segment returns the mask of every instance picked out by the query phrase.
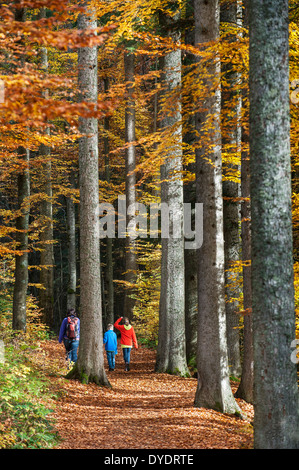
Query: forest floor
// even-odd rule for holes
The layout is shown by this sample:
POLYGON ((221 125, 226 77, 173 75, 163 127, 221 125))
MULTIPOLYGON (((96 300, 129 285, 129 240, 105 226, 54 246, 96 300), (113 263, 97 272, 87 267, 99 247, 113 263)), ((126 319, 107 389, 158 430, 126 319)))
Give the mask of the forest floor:
MULTIPOLYGON (((242 400, 238 399, 238 404, 247 417, 248 421, 212 410, 194 407, 194 400, 197 382, 196 378, 182 378, 166 374, 154 373, 155 351, 144 347, 131 351, 131 371, 125 373, 123 360, 120 348, 116 360, 116 370, 109 373, 105 356, 105 366, 108 378, 112 388, 98 386, 94 384, 83 384, 78 381, 65 379, 61 371, 64 367, 66 372, 64 347, 56 341, 50 340, 42 343, 45 369, 52 371, 49 375, 53 387, 59 390, 59 399, 55 403, 54 417, 56 430, 61 439, 56 448, 61 449, 241 449, 253 448, 253 431, 250 422, 253 418, 253 407, 242 400)), ((236 384, 232 384, 233 392, 236 388, 236 384)))

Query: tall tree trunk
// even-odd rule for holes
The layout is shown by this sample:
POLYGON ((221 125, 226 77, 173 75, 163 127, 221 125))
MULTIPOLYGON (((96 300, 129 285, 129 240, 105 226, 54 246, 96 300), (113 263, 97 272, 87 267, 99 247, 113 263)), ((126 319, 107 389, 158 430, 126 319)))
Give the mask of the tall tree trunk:
MULTIPOLYGON (((176 110, 164 111, 164 115, 160 123, 161 130, 173 126, 173 139, 171 149, 164 163, 161 167, 161 202, 166 203, 170 213, 169 228, 169 236, 164 238, 162 233, 161 285, 158 341, 156 371, 182 375, 189 375, 186 359, 185 330, 185 306, 184 283, 184 257, 183 216, 183 185, 182 180, 179 176, 182 171, 182 142, 181 109, 179 102, 176 110), (175 234, 175 225, 176 221, 180 228, 180 233, 175 234)), ((181 85, 181 50, 174 50, 161 59, 160 65, 162 72, 162 88, 165 88, 165 95, 181 85)), ((160 19, 161 24, 172 38, 178 40, 174 26, 179 17, 171 18, 161 14, 160 19)), ((175 2, 171 2, 170 7, 178 6, 175 2)))
MULTIPOLYGON (((184 255, 185 275, 185 324, 186 346, 186 357, 188 362, 196 357, 197 351, 197 327, 198 305, 197 275, 197 261, 196 250, 192 249, 185 249, 184 255)), ((187 194, 188 188, 184 188, 185 197, 184 200, 184 204, 189 202, 187 194)))
MULTIPOLYGON (((242 247, 243 279, 243 306, 244 310, 243 327, 243 356, 242 371, 240 383, 234 397, 245 399, 249 403, 253 404, 253 355, 252 332, 252 299, 251 276, 251 246, 250 213, 250 169, 249 154, 248 150, 242 150, 241 175, 241 196, 243 199, 241 207, 241 225, 242 247)), ((245 141, 246 137, 242 140, 245 141)))
MULTIPOLYGON (((243 399, 249 403, 253 404, 253 356, 252 333, 252 312, 251 265, 251 222, 250 199, 250 173, 249 148, 249 137, 247 128, 243 124, 242 129, 242 142, 241 165, 241 195, 242 199, 241 210, 241 227, 242 249, 243 277, 243 305, 244 311, 243 326, 243 354, 242 371, 240 383, 234 397, 243 399)), ((248 0, 243 2, 243 26, 248 28, 248 0)), ((247 91, 243 91, 243 106, 245 109, 245 99, 249 97, 247 91)), ((246 124, 248 119, 244 117, 246 124)))
POLYGON ((28 238, 29 216, 30 177, 29 174, 29 151, 21 146, 18 151, 19 155, 20 163, 22 162, 22 168, 19 173, 18 178, 18 209, 20 213, 17 218, 16 225, 16 242, 17 244, 16 249, 22 254, 17 254, 15 258, 15 276, 13 296, 13 329, 24 331, 26 330, 26 300, 28 285, 28 238))
MULTIPOLYGON (((223 196, 224 200, 223 207, 224 231, 225 269, 226 316, 229 369, 230 374, 239 377, 241 373, 240 340, 239 333, 239 304, 237 299, 240 297, 239 276, 238 272, 234 271, 234 266, 236 262, 240 260, 241 251, 240 234, 240 209, 239 204, 240 188, 240 184, 227 178, 223 182, 223 196)), ((222 140, 223 149, 227 152, 228 156, 236 157, 240 152, 241 134, 241 127, 240 123, 241 115, 241 100, 238 91, 236 91, 236 83, 239 78, 239 74, 231 70, 231 65, 229 64, 222 64, 222 71, 224 74, 227 85, 222 92, 222 110, 224 133, 222 140)), ((221 14, 220 18, 221 22, 238 25, 240 18, 240 1, 236 0, 232 2, 227 1, 221 3, 221 14)), ((230 170, 237 170, 237 166, 227 162, 227 167, 223 170, 224 176, 229 177, 230 170)), ((230 39, 231 42, 236 40, 236 36, 231 34, 230 39)))
MULTIPOLYGON (((39 303, 43 311, 43 320, 48 326, 53 326, 54 314, 53 310, 54 306, 54 293, 53 289, 54 283, 54 253, 52 241, 53 239, 53 221, 52 198, 52 177, 50 149, 47 145, 41 143, 39 151, 40 156, 44 157, 42 179, 42 190, 45 196, 41 204, 41 214, 44 220, 44 229, 41 233, 41 238, 42 247, 40 263, 42 268, 40 274, 40 282, 44 288, 40 290, 39 303)), ((47 48, 43 47, 40 51, 40 67, 46 74, 48 70, 48 55, 47 48)), ((39 14, 39 18, 46 18, 46 9, 42 8, 39 14)), ((50 129, 46 127, 45 135, 50 135, 50 129)), ((46 98, 48 97, 48 90, 45 90, 43 93, 46 98)))
POLYGON ((47 161, 43 163, 43 173, 42 177, 43 181, 43 191, 46 197, 44 199, 41 204, 41 214, 43 218, 45 228, 42 232, 40 238, 42 244, 42 248, 40 262, 42 268, 40 274, 40 282, 44 288, 40 290, 39 302, 40 306, 43 310, 43 320, 48 326, 53 326, 53 322, 54 314, 53 310, 54 306, 54 294, 53 290, 54 280, 53 274, 54 264, 54 254, 53 245, 51 242, 53 239, 53 225, 52 194, 51 169, 50 148, 42 144, 40 147, 39 154, 47 159, 47 161))
POLYGON ((136 240, 134 236, 134 232, 136 227, 135 206, 136 202, 136 177, 135 170, 136 162, 135 139, 135 102, 133 98, 134 88, 134 71, 135 55, 125 51, 124 58, 124 67, 127 95, 127 99, 125 115, 125 141, 128 146, 125 151, 126 157, 126 225, 128 229, 126 237, 126 263, 125 280, 128 284, 125 291, 124 310, 124 316, 132 319, 135 300, 132 296, 134 293, 134 285, 136 281, 137 273, 137 263, 136 240))
MULTIPOLYGON (((102 318, 101 285, 100 266, 99 208, 99 179, 98 156, 98 119, 82 117, 79 120, 79 130, 82 136, 79 140, 79 177, 80 199, 80 311, 81 321, 79 355, 75 368, 70 372, 69 377, 77 377, 84 383, 93 382, 99 385, 110 385, 104 369, 102 318)), ((78 82, 81 101, 86 101, 94 103, 96 109, 97 101, 97 46, 91 47, 81 47, 78 51, 78 82)), ((85 13, 78 15, 78 30, 95 30, 97 26, 95 12, 85 4, 85 13)))
MULTIPOLYGON (((28 238, 29 216, 30 207, 29 203, 30 189, 29 158, 29 150, 21 146, 18 150, 20 164, 20 168, 17 180, 18 194, 18 209, 20 213, 17 218, 16 223, 16 249, 22 254, 17 254, 15 258, 15 276, 13 296, 13 316, 12 325, 14 330, 26 331, 26 300, 28 284, 28 238)), ((26 8, 20 8, 15 10, 15 20, 22 22, 26 21, 26 8)), ((24 65, 25 61, 24 53, 20 58, 22 64, 24 65)))
MULTIPOLYGON (((71 197, 67 197, 66 202, 67 233, 68 257, 68 273, 67 296, 67 310, 72 308, 76 309, 76 290, 77 286, 76 249, 76 212, 75 203, 71 197)), ((75 178, 74 171, 71 171, 70 178, 70 184, 71 188, 75 188, 75 178)))
MULTIPOLYGON (((196 114, 196 128, 198 132, 200 147, 196 151, 197 203, 203 203, 203 246, 199 249, 198 270, 198 303, 199 307, 198 324, 198 346, 197 357, 198 383, 195 398, 195 406, 211 408, 220 411, 233 414, 241 412, 233 396, 229 380, 226 333, 224 274, 223 209, 222 192, 221 136, 220 129, 220 59, 216 56, 208 66, 209 76, 205 77, 206 84, 210 91, 204 103, 206 110, 196 114), (212 119, 207 128, 209 114, 212 119), (205 158, 209 158, 211 164, 206 162, 205 158)), ((203 0, 195 0, 195 43, 204 50, 206 41, 216 41, 219 36, 219 5, 217 0, 207 2, 203 0)))
POLYGON ((295 323, 293 261, 291 196, 289 82, 288 4, 287 0, 269 0, 265 3, 258 0, 251 0, 249 10, 250 60, 249 65, 250 129, 250 141, 252 256, 252 299, 253 321, 254 377, 254 448, 299 448, 298 390, 296 366, 291 360, 291 344, 295 337, 295 323))
MULTIPOLYGON (((197 279, 197 254, 196 249, 185 249, 184 255, 185 273, 185 312, 186 346, 186 352, 187 362, 196 357, 197 345, 197 326, 198 304, 197 279)), ((187 119, 186 125, 187 129, 184 133, 183 138, 187 148, 193 146, 195 139, 194 126, 195 128, 194 115, 187 115, 185 119, 187 119)), ((191 204, 193 208, 196 201, 196 184, 194 180, 184 184, 184 203, 191 204)), ((194 28, 189 28, 185 30, 185 43, 194 46, 194 28)), ((187 19, 190 15, 193 19, 194 4, 194 0, 188 0, 187 7, 187 19)), ((195 62, 194 54, 186 54, 184 64, 187 68, 195 62)), ((195 175, 195 161, 185 166, 185 170, 195 175)), ((188 104, 192 97, 188 97, 188 104)), ((189 90, 185 90, 186 95, 189 90)), ((188 108, 186 112, 188 113, 188 108)))
MULTIPOLYGON (((107 295, 106 318, 105 317, 106 326, 110 323, 114 324, 114 294, 113 271, 113 238, 107 236, 106 243, 106 275, 105 275, 107 295)), ((105 179, 109 185, 110 182, 110 174, 109 143, 109 138, 107 133, 104 137, 104 146, 105 168, 105 179)), ((107 115, 104 119, 104 129, 108 134, 110 126, 110 120, 107 115)), ((107 94, 109 87, 109 79, 105 77, 104 82, 104 89, 107 94)))

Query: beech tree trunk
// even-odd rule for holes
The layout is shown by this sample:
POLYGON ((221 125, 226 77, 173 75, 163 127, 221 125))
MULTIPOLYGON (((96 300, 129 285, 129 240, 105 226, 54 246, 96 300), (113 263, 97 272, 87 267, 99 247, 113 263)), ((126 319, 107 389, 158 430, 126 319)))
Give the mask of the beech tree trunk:
MULTIPOLYGON (((248 130, 242 125, 242 143, 241 166, 241 195, 242 199, 241 208, 241 227, 242 249, 243 277, 243 305, 244 309, 243 324, 243 354, 242 371, 240 383, 234 397, 243 399, 249 403, 253 404, 253 366, 252 321, 252 299, 251 276, 251 221, 250 198, 250 160, 249 147, 249 139, 248 130)), ((248 28, 248 0, 243 2, 243 26, 248 28)), ((245 109, 245 98, 247 98, 248 93, 243 90, 243 101, 245 109)), ((242 118, 247 122, 247 117, 242 118)))
POLYGON ((289 77, 288 0, 268 0, 264 2, 257 0, 251 0, 249 6, 250 64, 249 72, 250 96, 250 146, 252 245, 252 288, 254 375, 254 448, 282 449, 299 448, 298 390, 296 366, 291 359, 292 348, 291 344, 295 337, 295 324, 291 192, 290 145, 289 77))
MULTIPOLYGON (((40 282, 45 288, 40 290, 39 303, 43 311, 43 321, 48 325, 52 327, 54 318, 54 293, 53 289, 54 285, 54 253, 52 239, 53 241, 53 221, 52 198, 52 181, 51 156, 50 147, 42 143, 39 150, 40 156, 44 157, 42 177, 42 190, 44 194, 44 198, 41 204, 41 213, 44 223, 44 229, 41 233, 41 238, 42 248, 40 262, 42 268, 40 274, 40 282)), ((47 48, 43 47, 40 51, 40 67, 46 74, 48 70, 48 55, 47 48)), ((42 8, 38 18, 46 18, 46 9, 42 8)), ((48 89, 43 92, 44 97, 48 98, 48 89)), ((46 127, 45 134, 50 135, 50 129, 46 127)))
MULTIPOLYGON (((72 308, 76 309, 76 290, 77 286, 76 247, 76 212, 75 203, 71 197, 67 197, 66 202, 67 235, 68 257, 68 273, 67 296, 67 310, 72 308)), ((71 188, 75 188, 75 180, 74 173, 72 170, 70 177, 70 184, 71 188)))
POLYGON ((125 274, 125 280, 128 284, 125 289, 124 312, 124 316, 132 319, 135 300, 132 296, 134 293, 134 286, 137 276, 137 262, 136 241, 134 234, 136 223, 135 211, 136 197, 136 175, 135 171, 136 161, 135 141, 135 103, 133 98, 134 88, 134 69, 135 57, 133 53, 125 52, 124 57, 124 67, 127 95, 127 99, 125 115, 125 141, 128 146, 125 151, 126 161, 126 223, 127 229, 126 242, 125 265, 126 269, 125 274))
MULTIPOLYGON (((16 221, 16 249, 22 254, 16 254, 15 259, 14 287, 13 296, 13 312, 12 327, 16 330, 26 331, 26 300, 28 285, 28 235, 29 219, 30 203, 29 199, 30 195, 29 150, 21 146, 18 149, 20 168, 17 179, 18 205, 19 214, 16 221)), ((26 21, 26 8, 20 8, 15 10, 15 20, 22 22, 26 21)), ((24 66, 25 60, 24 53, 20 57, 21 62, 24 66)))
MULTIPOLYGON (((197 254, 196 249, 186 249, 184 254, 185 272, 185 316, 186 350, 187 363, 192 360, 196 360, 197 344, 197 326, 198 304, 197 277, 197 254)), ((187 115, 187 120, 186 124, 187 128, 183 135, 184 143, 188 146, 193 146, 195 140, 194 125, 194 115, 187 115)), ((195 180, 184 184, 184 203, 192 204, 193 208, 196 201, 196 185, 195 180)), ((185 43, 194 46, 194 28, 189 28, 185 30, 185 43)), ((194 55, 189 53, 185 55, 184 65, 188 67, 195 62, 194 55)), ((193 16, 194 6, 194 0, 188 0, 186 16, 193 16)), ((195 161, 188 164, 184 169, 195 175, 195 161)), ((185 95, 191 92, 188 89, 184 90, 185 95)), ((191 95, 188 100, 193 100, 191 95)), ((182 111, 184 112, 184 107, 182 111)))
MULTIPOLYGON (((107 296, 106 309, 106 315, 105 320, 106 326, 110 323, 114 324, 114 294, 113 271, 113 238, 107 236, 106 243, 106 276, 105 274, 107 296)), ((109 185, 110 182, 110 176, 111 170, 110 170, 109 147, 109 139, 108 135, 104 135, 104 146, 105 168, 105 179, 109 185)), ((104 127, 105 131, 109 132, 110 124, 110 120, 108 116, 104 118, 104 127)), ((105 77, 104 82, 104 87, 106 93, 109 89, 109 79, 105 77)))
POLYGON ((16 226, 16 249, 22 253, 15 256, 15 275, 13 297, 13 321, 12 323, 13 329, 17 330, 26 331, 26 300, 28 285, 28 238, 29 216, 30 204, 29 206, 30 187, 29 164, 29 151, 21 146, 18 151, 20 160, 24 165, 18 176, 18 209, 21 214, 17 217, 16 226))
MULTIPOLYGON (((241 207, 241 217, 242 221, 241 225, 242 247, 243 277, 243 306, 244 310, 243 323, 243 358, 241 378, 239 386, 235 394, 235 398, 241 398, 249 403, 253 404, 253 360, 252 327, 252 299, 251 276, 251 250, 250 193, 250 172, 249 151, 243 149, 242 153, 241 172, 241 195, 243 199, 241 207)), ((243 140, 248 139, 248 134, 243 140)))
POLYGON ((42 268, 40 274, 40 282, 45 289, 41 289, 39 297, 40 306, 43 310, 43 321, 48 325, 52 327, 53 325, 54 313, 54 293, 53 289, 54 281, 53 275, 54 263, 54 254, 53 245, 51 242, 53 239, 53 226, 52 195, 51 169, 50 148, 43 144, 41 144, 39 154, 48 160, 43 164, 43 190, 45 197, 41 204, 41 215, 43 216, 44 224, 44 230, 42 231, 40 239, 42 243, 42 248, 40 262, 42 268))
MULTIPOLYGON (((196 128, 200 145, 196 152, 196 163, 197 203, 203 203, 203 243, 198 253, 198 303, 199 307, 198 324, 198 343, 197 358, 198 380, 194 406, 215 409, 222 412, 233 414, 240 414, 240 410, 233 396, 229 380, 226 332, 224 274, 223 208, 220 116, 221 101, 220 94, 220 62, 217 56, 208 65, 209 76, 205 77, 205 85, 209 91, 206 97, 204 105, 206 110, 196 114, 196 128), (210 158, 211 164, 206 161, 206 157, 210 158), (212 118, 212 122, 207 121, 212 118)), ((217 0, 207 2, 203 0, 195 0, 195 44, 204 50, 206 41, 217 41, 219 35, 219 4, 217 0)))
MULTIPOLYGON (((164 110, 164 116, 160 123, 161 130, 173 126, 173 138, 171 150, 161 168, 161 202, 166 203, 170 211, 169 230, 169 237, 162 237, 161 283, 158 341, 156 367, 156 372, 165 372, 184 376, 189 375, 186 359, 185 330, 184 259, 183 214, 183 183, 179 175, 182 171, 182 143, 181 112, 180 103, 178 103, 177 108, 170 113, 164 110), (180 227, 180 233, 175 234, 175 218, 180 227)), ((160 65, 162 72, 162 86, 165 94, 181 85, 181 50, 174 50, 161 59, 160 65)), ((178 39, 175 32, 175 19, 160 15, 161 25, 171 34, 173 39, 178 39)), ((174 1, 171 6, 175 5, 174 1)))
MULTIPOLYGON (((99 385, 110 385, 104 369, 103 344, 101 288, 100 263, 99 212, 99 184, 98 161, 98 122, 96 118, 82 116, 79 120, 79 132, 84 135, 79 139, 79 177, 80 199, 80 318, 81 322, 80 333, 80 340, 78 360, 74 368, 70 373, 68 377, 77 377, 84 383, 93 382, 99 385)), ((81 101, 86 101, 94 103, 96 109, 97 101, 97 46, 83 47, 78 50, 78 81, 81 101)), ((85 7, 87 12, 78 16, 78 29, 83 30, 91 29, 95 30, 97 23, 94 11, 85 7)))
MULTIPOLYGON (((233 270, 234 264, 240 260, 241 252, 240 227, 240 207, 239 203, 240 191, 240 184, 229 179, 230 171, 239 169, 235 164, 227 163, 223 173, 227 177, 223 182, 223 200, 224 239, 225 261, 225 278, 226 312, 227 335, 229 370, 230 375, 237 377, 241 375, 240 341, 239 326, 239 303, 237 299, 240 298, 239 273, 233 270)), ((240 153, 241 135, 241 101, 240 96, 236 88, 237 80, 241 78, 238 73, 231 70, 231 63, 226 63, 221 65, 227 85, 223 87, 221 97, 222 116, 223 120, 222 145, 228 156, 236 157, 240 153)), ((236 26, 240 23, 240 16, 241 12, 239 0, 235 0, 234 2, 226 1, 221 4, 220 20, 225 23, 229 23, 236 26)), ((231 42, 236 40, 236 36, 231 33, 230 38, 231 42)))

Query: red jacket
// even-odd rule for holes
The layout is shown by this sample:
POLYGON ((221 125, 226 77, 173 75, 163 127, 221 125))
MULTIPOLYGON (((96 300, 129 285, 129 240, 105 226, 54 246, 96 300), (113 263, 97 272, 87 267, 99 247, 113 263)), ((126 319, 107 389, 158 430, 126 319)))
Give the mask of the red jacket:
POLYGON ((138 347, 136 335, 134 329, 131 325, 125 326, 127 325, 121 325, 119 324, 122 319, 123 318, 119 318, 114 324, 114 327, 118 329, 120 331, 121 335, 121 345, 132 347, 134 343, 134 345, 137 350, 138 347))

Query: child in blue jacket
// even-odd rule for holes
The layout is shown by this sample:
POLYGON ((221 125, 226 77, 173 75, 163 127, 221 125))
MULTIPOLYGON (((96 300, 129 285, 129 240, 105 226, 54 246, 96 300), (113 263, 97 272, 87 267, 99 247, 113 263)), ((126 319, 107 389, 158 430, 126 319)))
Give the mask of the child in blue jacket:
POLYGON ((115 332, 113 330, 113 325, 108 323, 107 330, 104 335, 103 340, 104 345, 105 343, 105 348, 109 367, 109 371, 114 371, 115 367, 115 356, 117 353, 117 336, 115 332))

